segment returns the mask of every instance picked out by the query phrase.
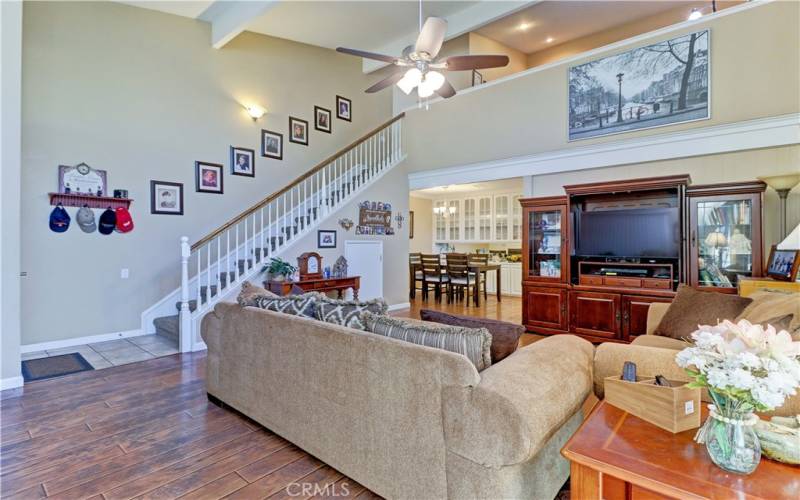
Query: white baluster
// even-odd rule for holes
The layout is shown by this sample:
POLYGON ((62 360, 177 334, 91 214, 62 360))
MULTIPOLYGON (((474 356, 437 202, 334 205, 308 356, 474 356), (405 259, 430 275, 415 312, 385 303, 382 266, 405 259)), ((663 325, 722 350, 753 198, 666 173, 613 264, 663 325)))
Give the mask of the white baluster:
POLYGON ((243 252, 244 257, 243 274, 247 275, 248 269, 248 262, 249 257, 248 246, 248 218, 249 217, 245 216, 244 221, 244 233, 243 237, 244 239, 243 243, 244 247, 243 252))
POLYGON ((226 279, 229 285, 231 284, 232 280, 230 269, 230 228, 225 231, 226 235, 226 266, 225 271, 226 275, 226 279))
POLYGON ((191 340, 192 336, 191 327, 191 314, 189 304, 189 274, 188 265, 191 252, 191 248, 188 242, 188 237, 184 236, 181 239, 181 304, 179 318, 180 322, 179 345, 181 352, 189 352, 193 348, 191 340))
POLYGON ((264 244, 264 236, 265 232, 264 219, 264 207, 262 206, 260 210, 260 249, 261 247, 260 254, 260 262, 264 261, 266 257, 266 252, 264 244))
POLYGON ((216 265, 217 277, 217 285, 218 293, 222 290, 221 269, 221 237, 216 237, 217 245, 217 261, 216 265))
POLYGON ((234 260, 235 270, 235 281, 238 282, 240 274, 239 267, 239 226, 238 222, 235 226, 235 248, 234 246, 235 254, 234 260))
POLYGON ((274 200, 268 204, 268 216, 267 220, 268 224, 267 228, 268 232, 268 247, 271 256, 273 254, 273 250, 272 243, 273 239, 272 222, 272 208, 274 200))
POLYGON ((201 263, 201 259, 202 245, 197 251, 197 273, 196 277, 197 293, 197 309, 199 309, 201 305, 201 263))
POLYGON ((210 243, 206 245, 207 251, 207 257, 206 280, 206 303, 210 305, 211 297, 211 247, 210 243))

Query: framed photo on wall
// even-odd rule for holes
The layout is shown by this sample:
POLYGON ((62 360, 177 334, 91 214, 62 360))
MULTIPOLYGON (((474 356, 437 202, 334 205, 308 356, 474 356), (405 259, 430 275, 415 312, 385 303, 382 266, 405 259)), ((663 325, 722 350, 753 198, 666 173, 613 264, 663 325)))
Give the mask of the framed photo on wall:
POLYGON ((318 248, 336 248, 337 244, 337 234, 335 230, 318 230, 318 248))
POLYGON ((150 180, 150 188, 151 214, 176 215, 184 215, 183 183, 179 183, 163 181, 150 180))
POLYGON ((308 121, 289 116, 290 142, 291 142, 308 146, 308 121))
POLYGON ((332 115, 331 110, 323 108, 318 106, 314 106, 314 113, 315 129, 322 132, 331 133, 332 131, 332 123, 331 125, 332 115))
POLYGON ((262 129, 261 132, 262 137, 261 144, 261 153, 262 157, 272 158, 279 160, 283 160, 283 134, 280 133, 262 129))
POLYGON ((414 237, 414 211, 409 211, 409 239, 413 239, 414 237))
POLYGON ((254 162, 255 154, 254 150, 250 149, 231 146, 230 149, 231 175, 254 177, 254 162))
POLYGON ((800 250, 778 250, 776 245, 773 245, 769 257, 766 274, 773 279, 788 281, 796 281, 800 265, 800 250))
POLYGON ((342 96, 336 95, 336 104, 337 118, 344 120, 349 122, 352 121, 352 104, 351 100, 346 98, 342 96))
POLYGON ((196 187, 196 192, 201 192, 219 194, 223 194, 223 165, 207 162, 195 161, 196 187))

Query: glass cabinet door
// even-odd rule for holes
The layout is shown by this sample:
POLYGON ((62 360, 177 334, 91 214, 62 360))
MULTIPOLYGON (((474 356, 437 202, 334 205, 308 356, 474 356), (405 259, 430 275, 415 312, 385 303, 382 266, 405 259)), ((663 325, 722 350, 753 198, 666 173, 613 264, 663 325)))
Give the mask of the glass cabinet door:
POLYGON ((435 234, 435 241, 442 241, 446 240, 447 236, 446 220, 445 217, 446 205, 445 201, 434 201, 433 210, 435 234))
POLYGON ((495 210, 494 214, 495 220, 495 234, 494 239, 500 241, 505 241, 509 239, 509 197, 506 195, 502 195, 498 196, 495 196, 495 210))
POLYGON ((450 200, 448 203, 448 211, 447 215, 449 240, 454 241, 460 240, 460 222, 461 218, 460 205, 460 200, 450 200))
POLYGON ((479 215, 479 240, 483 241, 487 241, 491 239, 492 211, 492 197, 483 197, 478 199, 479 215))
POLYGON ((735 289, 739 276, 752 276, 754 261, 753 237, 754 233, 753 220, 753 201, 749 199, 726 199, 703 198, 693 200, 691 241, 693 257, 695 261, 692 280, 696 286, 735 289))
POLYGON ((476 199, 464 199, 464 240, 471 241, 476 239, 476 199))
POLYGON ((520 203, 521 195, 514 195, 512 199, 512 240, 516 241, 520 241, 522 237, 522 208, 520 203))
POLYGON ((528 278, 547 278, 560 280, 562 276, 562 262, 564 258, 564 240, 562 236, 562 229, 567 230, 563 225, 565 216, 565 208, 556 206, 552 207, 536 207, 530 213, 528 219, 528 250, 527 261, 528 278))

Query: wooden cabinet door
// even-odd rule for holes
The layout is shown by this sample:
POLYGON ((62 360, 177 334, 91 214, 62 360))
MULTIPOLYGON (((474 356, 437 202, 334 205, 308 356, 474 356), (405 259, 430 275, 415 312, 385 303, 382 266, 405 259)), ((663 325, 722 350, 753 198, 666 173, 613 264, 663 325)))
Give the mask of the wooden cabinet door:
POLYGON ((571 331, 580 334, 609 338, 619 338, 621 331, 621 298, 620 294, 573 291, 570 294, 570 302, 569 306, 571 331))
POLYGON ((668 303, 672 301, 668 298, 631 296, 624 295, 622 298, 622 336, 623 340, 633 341, 637 336, 646 335, 647 325, 647 317, 650 304, 655 302, 664 303, 668 303))
POLYGON ((532 287, 526 286, 523 291, 524 295, 524 299, 523 320, 526 326, 542 328, 561 331, 566 331, 568 326, 567 319, 567 290, 563 289, 553 288, 532 287))

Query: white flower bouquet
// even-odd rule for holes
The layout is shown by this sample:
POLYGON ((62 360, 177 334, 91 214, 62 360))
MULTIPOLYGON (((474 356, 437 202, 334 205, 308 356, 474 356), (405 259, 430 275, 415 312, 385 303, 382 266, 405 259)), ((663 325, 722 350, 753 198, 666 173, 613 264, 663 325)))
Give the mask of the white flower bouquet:
POLYGON ((695 343, 679 352, 676 357, 677 364, 686 370, 692 380, 688 387, 707 388, 714 404, 710 406, 710 417, 696 437, 697 442, 705 442, 712 460, 721 467, 732 472, 751 473, 760 461, 760 447, 752 426, 759 421, 753 411, 769 411, 781 406, 787 397, 795 395, 800 384, 800 342, 793 342, 789 332, 777 330, 769 324, 765 329, 760 325, 754 325, 745 320, 735 323, 727 320, 715 326, 702 326, 690 335, 695 343))

